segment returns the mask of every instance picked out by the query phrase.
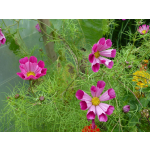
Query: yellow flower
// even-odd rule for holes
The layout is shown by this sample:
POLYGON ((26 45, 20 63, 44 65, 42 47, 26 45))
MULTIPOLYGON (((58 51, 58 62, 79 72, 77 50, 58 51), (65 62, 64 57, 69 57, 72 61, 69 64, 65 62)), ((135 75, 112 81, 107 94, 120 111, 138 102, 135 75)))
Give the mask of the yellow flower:
POLYGON ((137 85, 141 87, 141 88, 146 87, 148 87, 148 84, 150 84, 150 74, 149 74, 143 70, 141 71, 137 71, 134 73, 132 74, 134 75, 132 81, 137 82, 137 85))
POLYGON ((148 64, 149 61, 147 60, 143 60, 144 63, 148 64))

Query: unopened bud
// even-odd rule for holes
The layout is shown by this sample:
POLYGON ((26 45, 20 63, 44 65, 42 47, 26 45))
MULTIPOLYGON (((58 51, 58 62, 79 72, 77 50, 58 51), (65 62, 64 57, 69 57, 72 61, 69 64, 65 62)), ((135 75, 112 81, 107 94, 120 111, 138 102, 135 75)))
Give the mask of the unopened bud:
POLYGON ((41 96, 39 97, 40 101, 44 101, 45 97, 44 99, 44 96, 41 96))
POLYGON ((128 63, 130 62, 126 61, 125 60, 126 64, 130 64, 128 63))
POLYGON ((132 68, 131 64, 130 66, 129 64, 128 68, 132 68))
POLYGON ((127 105, 123 107, 123 112, 126 113, 130 110, 130 105, 127 105))
POLYGON ((18 99, 20 95, 18 93, 17 95, 16 93, 15 98, 18 99))

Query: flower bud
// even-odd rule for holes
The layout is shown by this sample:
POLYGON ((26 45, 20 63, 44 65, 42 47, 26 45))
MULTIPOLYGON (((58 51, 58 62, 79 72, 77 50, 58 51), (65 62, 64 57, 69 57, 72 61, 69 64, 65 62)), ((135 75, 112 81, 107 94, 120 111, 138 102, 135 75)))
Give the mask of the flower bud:
POLYGON ((16 93, 15 98, 18 99, 20 95, 18 93, 17 95, 16 93))
POLYGON ((44 99, 44 96, 41 96, 39 97, 40 101, 44 101, 45 97, 44 99))
POLYGON ((10 99, 10 97, 7 97, 7 99, 10 99))
POLYGON ((129 64, 128 68, 132 68, 131 64, 130 66, 129 64))
POLYGON ((126 64, 130 64, 128 63, 130 62, 126 61, 125 60, 126 64))
POLYGON ((126 113, 130 110, 130 105, 127 105, 123 107, 123 112, 126 113))

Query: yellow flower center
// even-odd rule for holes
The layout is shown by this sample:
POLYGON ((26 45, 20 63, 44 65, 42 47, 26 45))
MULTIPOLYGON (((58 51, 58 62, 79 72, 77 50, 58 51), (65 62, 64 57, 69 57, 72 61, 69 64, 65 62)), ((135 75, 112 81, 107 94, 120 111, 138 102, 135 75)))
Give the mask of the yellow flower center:
POLYGON ((30 71, 28 72, 27 73, 27 77, 29 77, 31 75, 35 76, 35 73, 30 71))
POLYGON ((98 51, 94 53, 95 57, 98 58, 100 56, 99 51, 98 51))
POLYGON ((100 101, 98 97, 93 97, 91 102, 93 103, 91 104, 96 106, 99 105, 100 101))
POLYGON ((146 30, 143 30, 142 33, 145 34, 146 32, 146 30))

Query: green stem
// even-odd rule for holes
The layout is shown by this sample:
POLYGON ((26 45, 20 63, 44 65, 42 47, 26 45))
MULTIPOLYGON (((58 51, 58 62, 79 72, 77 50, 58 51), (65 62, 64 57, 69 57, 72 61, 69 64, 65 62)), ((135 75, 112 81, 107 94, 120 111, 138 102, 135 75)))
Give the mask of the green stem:
POLYGON ((32 89, 31 79, 30 81, 29 79, 30 88, 32 93, 34 97, 36 97, 32 89))

